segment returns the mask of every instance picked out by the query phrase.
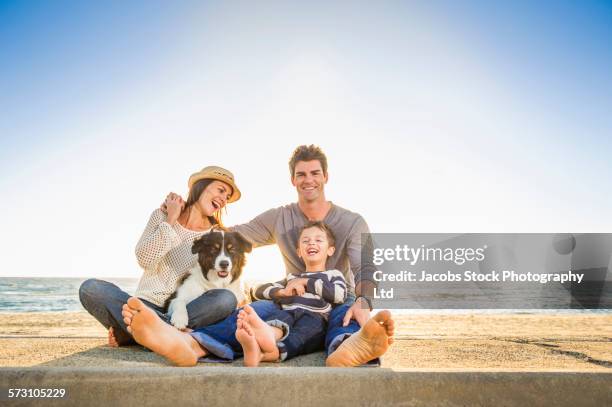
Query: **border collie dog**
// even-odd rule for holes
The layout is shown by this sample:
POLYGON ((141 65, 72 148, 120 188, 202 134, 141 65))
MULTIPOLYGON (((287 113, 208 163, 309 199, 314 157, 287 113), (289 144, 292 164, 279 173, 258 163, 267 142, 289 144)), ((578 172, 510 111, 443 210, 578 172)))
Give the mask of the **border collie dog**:
POLYGON ((245 253, 251 252, 253 246, 237 232, 230 232, 214 229, 193 242, 192 254, 198 254, 198 264, 191 269, 179 280, 176 291, 172 295, 165 303, 172 325, 180 329, 186 328, 188 321, 187 304, 211 289, 229 289, 236 297, 239 305, 245 302, 244 288, 241 278, 242 270, 245 263, 245 253))

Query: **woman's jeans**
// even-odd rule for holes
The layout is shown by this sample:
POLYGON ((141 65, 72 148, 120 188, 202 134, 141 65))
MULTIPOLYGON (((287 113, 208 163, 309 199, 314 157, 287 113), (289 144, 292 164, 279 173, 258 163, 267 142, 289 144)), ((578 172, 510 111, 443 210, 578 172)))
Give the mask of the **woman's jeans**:
MULTIPOLYGON (((112 283, 96 279, 88 279, 81 284, 79 291, 79 296, 81 303, 86 310, 107 328, 113 327, 115 337, 120 345, 127 345, 135 343, 123 320, 122 307, 131 296, 112 283)), ((236 297, 231 291, 223 289, 216 289, 208 291, 186 305, 189 318, 188 327, 195 330, 209 325, 226 318, 236 309, 237 303, 236 297)), ((170 317, 166 314, 164 309, 146 300, 141 299, 144 303, 156 312, 165 322, 170 323, 170 317)))

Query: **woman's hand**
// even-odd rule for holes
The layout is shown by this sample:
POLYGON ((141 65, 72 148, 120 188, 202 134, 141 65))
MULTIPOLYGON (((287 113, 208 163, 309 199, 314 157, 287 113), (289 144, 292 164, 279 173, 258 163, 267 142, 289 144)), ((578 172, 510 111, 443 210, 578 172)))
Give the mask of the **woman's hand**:
POLYGON ((185 205, 185 203, 180 195, 171 192, 167 197, 161 207, 161 210, 167 213, 167 222, 172 225, 174 225, 178 219, 185 205), (166 210, 164 211, 164 206, 166 210))
POLYGON ((167 207, 167 203, 168 199, 174 197, 179 197, 182 201, 182 197, 176 193, 170 192, 160 206, 160 210, 164 213, 167 214, 168 212, 167 207))

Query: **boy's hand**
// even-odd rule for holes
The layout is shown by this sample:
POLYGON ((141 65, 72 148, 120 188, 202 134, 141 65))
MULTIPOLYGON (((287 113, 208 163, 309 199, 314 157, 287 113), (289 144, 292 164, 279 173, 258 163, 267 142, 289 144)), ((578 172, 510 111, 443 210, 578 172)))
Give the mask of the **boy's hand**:
POLYGON ((286 289, 290 291, 295 293, 294 295, 300 296, 304 294, 305 292, 308 279, 304 278, 297 278, 290 280, 287 284, 286 289))
POLYGON ((274 299, 282 297, 289 297, 293 296, 293 291, 288 289, 286 286, 285 288, 279 289, 275 291, 274 292, 271 296, 274 299))
POLYGON ((300 285, 299 285, 295 287, 294 286, 293 291, 294 295, 298 296, 302 296, 305 292, 305 287, 300 285))

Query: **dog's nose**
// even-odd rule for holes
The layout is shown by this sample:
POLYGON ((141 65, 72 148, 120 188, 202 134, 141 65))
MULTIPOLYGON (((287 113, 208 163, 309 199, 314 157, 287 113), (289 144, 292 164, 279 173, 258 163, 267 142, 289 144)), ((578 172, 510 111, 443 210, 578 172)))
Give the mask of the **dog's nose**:
POLYGON ((219 264, 221 268, 225 269, 229 267, 229 261, 227 260, 221 260, 219 264))

